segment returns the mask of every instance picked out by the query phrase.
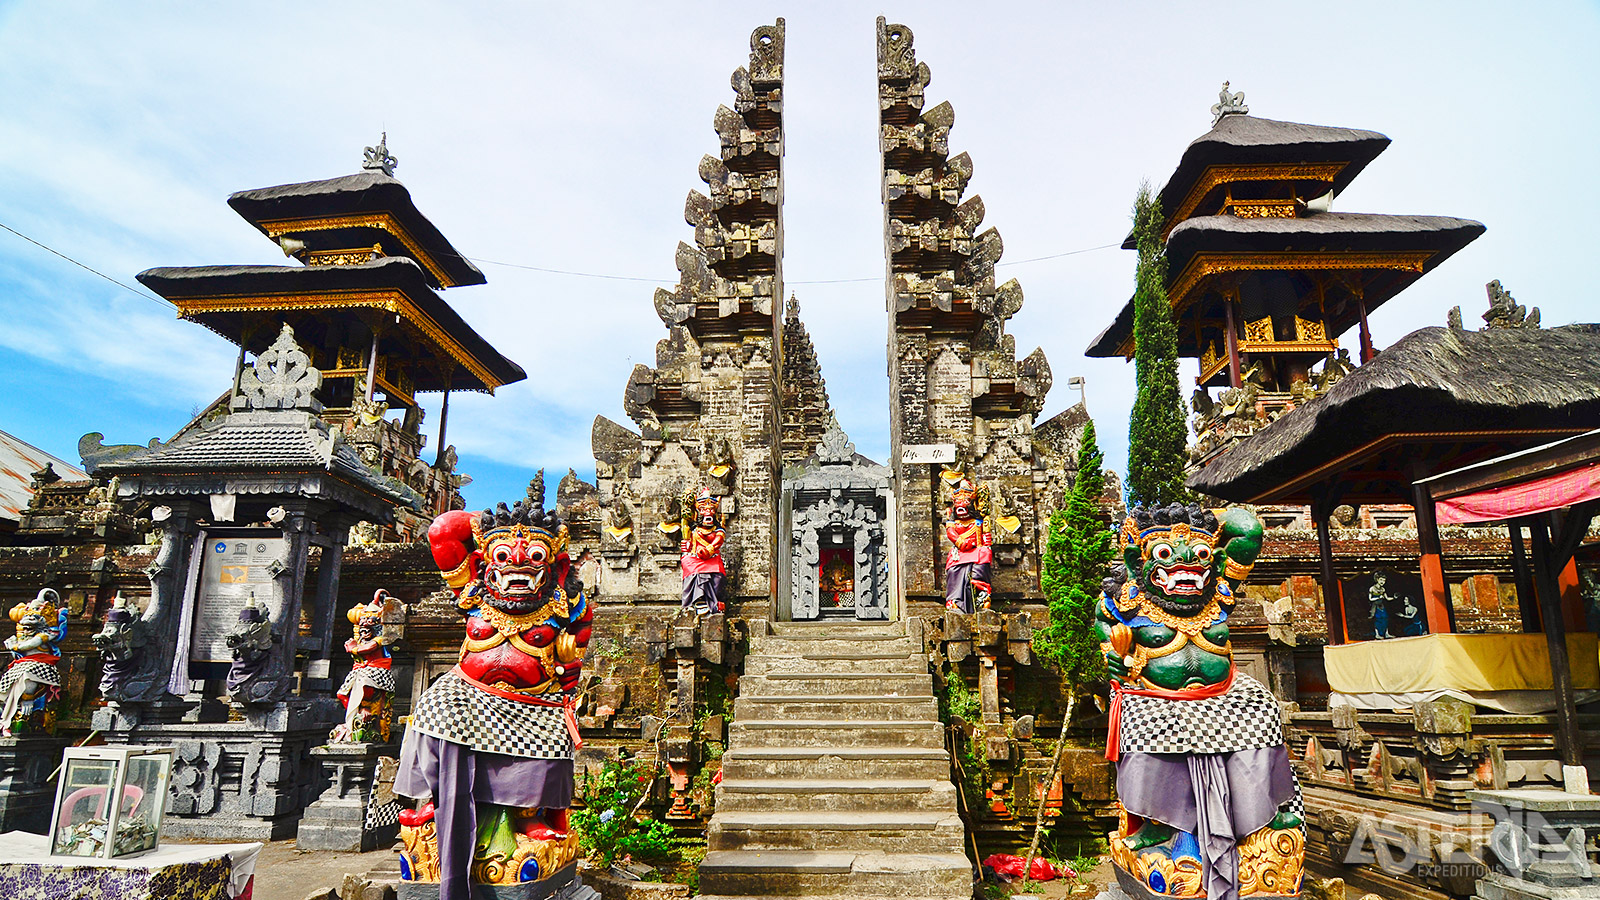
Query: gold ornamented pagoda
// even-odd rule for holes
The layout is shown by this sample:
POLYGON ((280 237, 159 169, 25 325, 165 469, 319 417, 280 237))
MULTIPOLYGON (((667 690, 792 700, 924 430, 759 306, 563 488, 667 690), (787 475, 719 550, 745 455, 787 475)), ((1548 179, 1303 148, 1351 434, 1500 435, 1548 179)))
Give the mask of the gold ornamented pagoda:
MULTIPOLYGON (((1247 389, 1248 397, 1224 395, 1224 405, 1246 399, 1246 418, 1262 418, 1315 391, 1317 384, 1349 368, 1337 338, 1358 326, 1361 363, 1375 355, 1367 322, 1369 314, 1480 235, 1485 227, 1476 221, 1438 216, 1391 215, 1332 211, 1332 202, 1390 142, 1377 132, 1276 121, 1249 115, 1242 92, 1229 92, 1225 83, 1211 130, 1190 144, 1172 176, 1159 193, 1169 267, 1168 296, 1178 327, 1179 355, 1198 360, 1196 405, 1204 418, 1211 409, 1206 387, 1247 389), (1310 371, 1321 360, 1330 361, 1321 378, 1310 371)), ((1085 352, 1092 357, 1134 356, 1132 300, 1085 352)), ((1135 248, 1131 234, 1122 247, 1135 248)))
MULTIPOLYGON (((524 379, 526 374, 468 325, 437 292, 441 289, 485 283, 486 279, 415 206, 406 187, 393 176, 395 162, 384 140, 367 149, 362 171, 344 177, 237 192, 228 204, 302 266, 219 266, 156 268, 139 273, 138 281, 176 306, 181 318, 199 322, 240 347, 238 368, 243 369, 246 353, 262 353, 285 325, 289 325, 323 379, 319 394, 325 420, 340 427, 371 468, 408 484, 425 498, 427 518, 458 504, 453 451, 444 444, 449 392, 464 390, 487 392, 524 379), (430 464, 420 459, 424 443, 418 393, 444 392, 435 459, 430 464), (405 413, 395 422, 384 418, 391 410, 405 413)), ((238 409, 243 399, 235 391, 227 406, 238 409)), ((417 530, 401 523, 401 535, 417 530)))

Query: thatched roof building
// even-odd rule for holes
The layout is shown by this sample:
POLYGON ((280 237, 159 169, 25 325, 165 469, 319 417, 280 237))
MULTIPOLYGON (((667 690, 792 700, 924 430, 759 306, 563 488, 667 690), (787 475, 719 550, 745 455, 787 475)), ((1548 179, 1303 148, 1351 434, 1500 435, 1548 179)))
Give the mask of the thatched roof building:
POLYGON ((1267 503, 1305 502, 1309 487, 1336 478, 1342 482, 1344 502, 1391 502, 1409 495, 1408 484, 1416 478, 1600 426, 1600 324, 1581 324, 1547 329, 1493 329, 1473 332, 1431 326, 1411 333, 1336 384, 1325 395, 1292 410, 1244 440, 1190 478, 1190 488, 1235 502, 1267 503))

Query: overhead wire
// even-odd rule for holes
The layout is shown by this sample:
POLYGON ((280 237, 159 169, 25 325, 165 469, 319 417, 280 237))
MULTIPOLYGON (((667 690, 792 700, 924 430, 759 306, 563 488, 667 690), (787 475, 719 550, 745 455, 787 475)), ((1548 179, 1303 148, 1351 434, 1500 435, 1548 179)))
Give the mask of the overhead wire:
MULTIPOLYGON (((669 285, 675 283, 672 280, 561 269, 454 254, 449 254, 472 262, 563 276, 669 285)), ((0 228, 55 256, 146 300, 171 308, 164 299, 137 289, 0 222, 0 228)), ((1120 242, 1106 244, 1025 259, 998 263, 996 268, 1046 261, 1116 247, 1120 242)), ((856 278, 799 280, 786 282, 790 285, 818 285, 875 282, 883 280, 878 276, 856 278)))
POLYGON ((170 304, 165 300, 149 293, 134 288, 121 281, 110 276, 0 222, 0 228, 42 249, 131 293, 144 299, 170 309, 170 304))

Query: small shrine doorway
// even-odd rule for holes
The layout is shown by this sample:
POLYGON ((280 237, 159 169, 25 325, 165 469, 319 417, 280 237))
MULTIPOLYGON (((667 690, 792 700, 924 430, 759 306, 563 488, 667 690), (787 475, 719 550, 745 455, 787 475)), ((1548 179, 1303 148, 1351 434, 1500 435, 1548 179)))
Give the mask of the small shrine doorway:
POLYGON ((832 425, 803 469, 784 478, 782 514, 787 546, 781 550, 777 619, 790 621, 851 620, 880 621, 894 618, 890 531, 893 527, 891 471, 855 454, 853 445, 836 424, 832 425))
POLYGON ((818 594, 820 613, 823 617, 855 616, 854 563, 853 547, 819 546, 818 577, 818 594))

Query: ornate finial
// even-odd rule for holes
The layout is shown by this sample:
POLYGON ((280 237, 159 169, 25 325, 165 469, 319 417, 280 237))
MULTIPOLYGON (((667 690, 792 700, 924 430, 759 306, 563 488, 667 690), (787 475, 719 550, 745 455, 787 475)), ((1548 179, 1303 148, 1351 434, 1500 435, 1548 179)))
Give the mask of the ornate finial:
POLYGON ((321 385, 322 373, 310 365, 310 358, 295 341, 293 329, 285 323, 276 340, 268 349, 257 355, 254 365, 243 370, 239 380, 240 395, 233 400, 234 409, 267 410, 304 410, 316 413, 323 409, 312 393, 321 385))
POLYGON ((546 491, 545 480, 545 468, 540 468, 529 482, 526 492, 527 501, 530 507, 543 511, 544 507, 546 491))
POLYGON ((1229 93, 1230 82, 1225 81, 1219 95, 1219 102, 1211 107, 1211 112, 1213 116, 1213 127, 1224 117, 1230 115, 1243 115, 1248 114, 1249 110, 1244 101, 1245 96, 1244 91, 1229 93))
POLYGON ((799 307, 797 297, 792 291, 786 306, 786 319, 791 320, 798 320, 799 316, 799 307))
POLYGON ((830 413, 829 423, 816 449, 818 461, 823 464, 846 464, 854 461, 855 447, 841 428, 836 416, 830 413))
POLYGON ((1486 324, 1484 330, 1510 328, 1532 328, 1536 329, 1540 327, 1540 312, 1536 306, 1531 311, 1516 303, 1509 291, 1505 290, 1497 279, 1486 284, 1486 290, 1489 300, 1489 309, 1481 316, 1486 324))
POLYGON ((390 154, 386 145, 386 131, 381 134, 380 143, 375 147, 365 147, 362 168, 366 170, 374 170, 381 171, 392 178, 398 163, 397 158, 390 154))
POLYGON ((877 43, 879 78, 907 78, 915 74, 917 66, 914 48, 914 36, 910 28, 902 24, 889 23, 881 15, 877 20, 877 43))
POLYGON ((779 16, 774 25, 757 27, 752 32, 750 42, 751 49, 749 73, 753 82, 781 82, 785 42, 785 20, 779 16))

